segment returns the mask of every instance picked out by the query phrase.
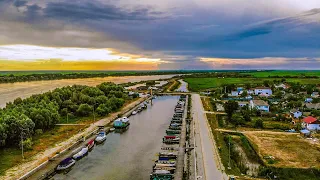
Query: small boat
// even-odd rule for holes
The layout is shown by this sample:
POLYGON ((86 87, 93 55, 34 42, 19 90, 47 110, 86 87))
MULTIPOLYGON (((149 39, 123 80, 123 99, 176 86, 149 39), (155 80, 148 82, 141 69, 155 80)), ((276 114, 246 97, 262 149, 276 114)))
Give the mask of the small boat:
POLYGON ((110 128, 110 130, 111 132, 115 130, 115 128, 110 128))
POLYGON ((90 140, 87 144, 87 146, 90 152, 92 150, 95 144, 94 141, 94 139, 90 140))
POLYGON ((57 171, 60 171, 65 170, 73 166, 76 162, 77 161, 73 159, 69 157, 70 158, 67 158, 60 162, 58 166, 56 168, 57 171))
POLYGON ((78 160, 79 160, 88 154, 88 147, 85 147, 83 148, 77 153, 73 155, 73 159, 78 160))
POLYGON ((134 111, 130 114, 135 115, 137 114, 137 111, 134 111))
POLYGON ((117 129, 121 129, 126 128, 130 125, 129 119, 126 117, 121 117, 123 118, 118 118, 118 119, 114 121, 113 127, 117 129))
POLYGON ((97 143, 101 143, 105 141, 107 137, 105 132, 104 131, 100 131, 98 135, 95 139, 95 140, 97 143))

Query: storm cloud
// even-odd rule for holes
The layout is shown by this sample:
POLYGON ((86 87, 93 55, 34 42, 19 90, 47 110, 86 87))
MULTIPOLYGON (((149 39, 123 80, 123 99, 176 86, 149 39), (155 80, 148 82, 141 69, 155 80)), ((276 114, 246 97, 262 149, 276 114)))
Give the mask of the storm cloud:
POLYGON ((6 0, 0 0, 0 18, 1 22, 0 33, 0 41, 1 45, 12 44, 26 44, 42 46, 103 48, 111 48, 123 53, 134 53, 151 58, 159 58, 170 63, 163 64, 158 68, 167 69, 178 69, 239 68, 306 68, 311 67, 317 69, 320 65, 316 59, 320 57, 320 8, 320 2, 316 0, 307 0, 303 2, 286 0, 281 1, 271 0, 262 3, 249 0, 232 1, 212 0, 180 0, 172 1, 168 0, 156 1, 143 0, 139 1, 129 0, 95 0, 89 1, 79 0, 75 1, 57 0, 40 1, 36 0, 25 1, 21 0, 10 1, 6 0), (272 61, 276 65, 260 63, 266 61, 265 57, 277 59, 281 58, 285 59, 285 65, 272 61), (219 66, 208 61, 201 61, 200 58, 233 59, 226 61, 219 61, 219 66), (307 58, 302 65, 297 66, 299 58, 307 58), (231 62, 235 65, 231 67, 227 64, 221 65, 221 64, 231 62))

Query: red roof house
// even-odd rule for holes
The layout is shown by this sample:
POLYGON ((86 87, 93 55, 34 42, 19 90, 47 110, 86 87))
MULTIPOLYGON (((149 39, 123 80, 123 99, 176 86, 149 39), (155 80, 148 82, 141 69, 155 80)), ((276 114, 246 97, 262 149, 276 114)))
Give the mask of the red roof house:
POLYGON ((305 123, 310 124, 316 121, 317 121, 317 119, 311 116, 307 116, 309 117, 305 117, 303 120, 305 123))

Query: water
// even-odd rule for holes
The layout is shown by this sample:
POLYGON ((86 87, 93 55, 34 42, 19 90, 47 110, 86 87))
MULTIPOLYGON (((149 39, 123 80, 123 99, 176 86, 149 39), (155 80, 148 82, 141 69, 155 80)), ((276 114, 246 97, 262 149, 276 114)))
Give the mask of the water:
POLYGON ((152 76, 126 76, 112 77, 96 78, 74 79, 51 80, 45 81, 40 81, 22 82, 14 83, 0 84, 0 108, 5 107, 6 103, 12 101, 18 97, 25 98, 35 94, 43 93, 56 88, 71 85, 78 84, 91 86, 95 86, 104 82, 113 82, 117 84, 122 83, 132 82, 136 82, 148 80, 154 80, 171 78, 176 75, 156 75, 152 76))
POLYGON ((154 160, 156 160, 156 155, 160 150, 162 143, 162 139, 173 115, 175 106, 178 100, 178 96, 163 96, 154 100, 153 106, 149 105, 147 110, 143 111, 139 114, 130 117, 130 122, 131 124, 128 130, 121 134, 113 132, 109 134, 105 143, 95 147, 89 155, 76 163, 69 173, 65 174, 56 174, 52 179, 59 180, 68 180, 73 179, 82 180, 148 180, 150 179, 149 175, 151 172, 154 160))
POLYGON ((179 92, 189 92, 188 89, 188 85, 185 81, 181 80, 178 81, 181 83, 180 87, 175 91, 179 92))

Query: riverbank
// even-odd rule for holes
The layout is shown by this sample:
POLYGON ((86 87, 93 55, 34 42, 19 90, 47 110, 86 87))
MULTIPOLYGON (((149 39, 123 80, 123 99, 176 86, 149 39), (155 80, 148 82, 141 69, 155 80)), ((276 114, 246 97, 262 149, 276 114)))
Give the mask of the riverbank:
POLYGON ((35 94, 39 94, 62 87, 76 85, 80 85, 95 86, 104 82, 112 82, 116 84, 126 83, 131 82, 137 82, 150 80, 169 79, 177 75, 156 75, 152 76, 125 76, 113 77, 113 76, 101 78, 92 78, 74 79, 52 80, 42 81, 22 82, 14 83, 0 84, 0 108, 5 107, 6 103, 14 101, 15 99, 19 97, 23 99, 35 94))
POLYGON ((56 144, 54 147, 50 148, 43 152, 36 155, 27 162, 23 163, 8 170, 6 172, 4 176, 0 177, 0 179, 6 179, 4 180, 13 179, 17 179, 33 169, 58 153, 69 147, 76 142, 83 136, 85 136, 91 132, 98 128, 98 126, 104 126, 106 125, 115 119, 116 119, 119 114, 121 115, 129 111, 142 102, 147 98, 141 98, 129 104, 123 108, 119 111, 115 113, 110 114, 109 116, 98 121, 92 124, 87 128, 81 132, 71 137, 67 140, 63 142, 56 144))

